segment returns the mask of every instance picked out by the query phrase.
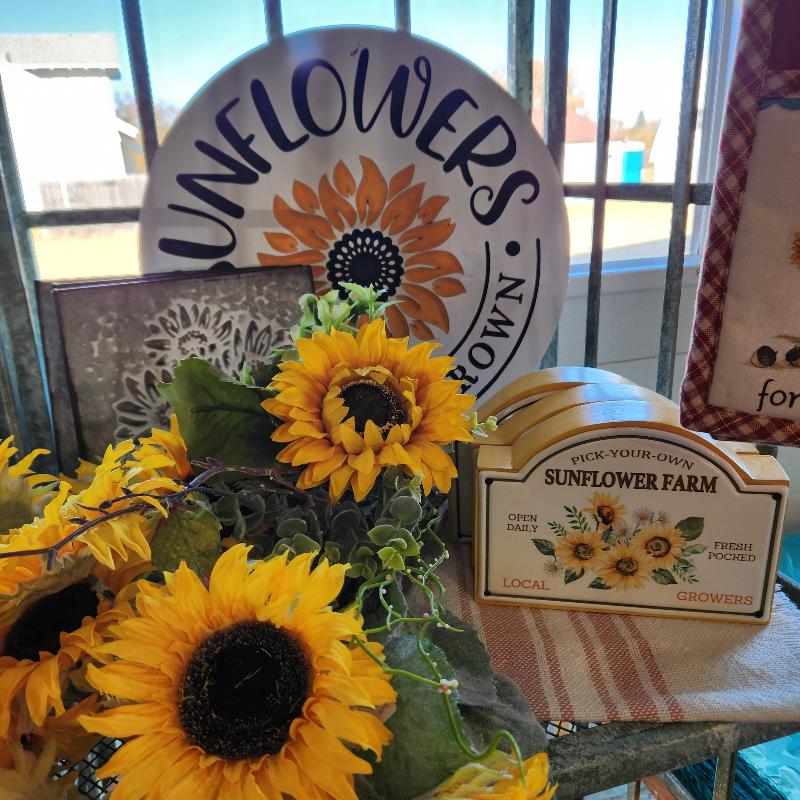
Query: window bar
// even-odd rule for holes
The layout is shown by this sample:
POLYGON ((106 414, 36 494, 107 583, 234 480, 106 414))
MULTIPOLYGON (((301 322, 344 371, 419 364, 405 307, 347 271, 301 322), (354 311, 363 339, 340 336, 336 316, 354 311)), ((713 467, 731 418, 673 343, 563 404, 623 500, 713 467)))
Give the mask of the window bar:
MULTIPOLYGON (((599 198, 617 200, 655 202, 671 202, 673 197, 673 183, 607 184, 603 187, 597 187, 591 183, 568 183, 563 186, 566 197, 599 198)), ((694 183, 689 185, 689 200, 690 204, 709 205, 711 200, 712 184, 708 183, 694 183)))
POLYGON ((507 89, 524 110, 529 120, 531 119, 533 99, 533 40, 534 0, 508 0, 507 77, 507 89))
POLYGON ((672 393, 685 250, 686 228, 690 198, 692 159, 698 108, 698 101, 708 0, 690 0, 688 17, 678 138, 670 238, 667 260, 656 388, 659 393, 669 397, 672 393))
POLYGON ((529 118, 532 112, 533 32, 534 0, 509 0, 508 11, 508 71, 508 90, 525 111, 529 118))
MULTIPOLYGON (((545 139, 559 173, 563 177, 564 154, 566 126, 569 37, 570 0, 547 0, 546 8, 544 125, 545 139)), ((542 359, 541 368, 556 366, 558 349, 558 328, 556 328, 551 341, 542 359)))
POLYGON ((270 42, 283 36, 283 25, 281 0, 264 0, 265 15, 267 30, 267 40, 270 42))
POLYGON ((140 210, 139 206, 119 206, 115 207, 78 209, 74 208, 24 212, 20 216, 21 223, 28 227, 56 227, 81 225, 126 223, 138 221, 140 210))
POLYGON ((35 258, 29 229, 21 222, 24 200, 11 134, 10 124, 2 85, 0 81, 0 284, 3 290, 0 294, 0 330, 3 340, 0 362, 4 416, 3 424, 12 424, 26 450, 44 446, 52 450, 53 436, 45 385, 40 333, 36 324, 36 305, 33 290, 35 275, 35 258), (13 403, 5 406, 8 399, 13 403))
POLYGON ((411 28, 410 15, 410 0, 395 0, 395 26, 398 31, 410 32, 411 28))
POLYGON ((597 195, 594 202, 593 213, 592 243, 589 268, 584 362, 586 366, 596 366, 598 353, 599 318, 604 224, 606 196, 607 167, 609 147, 610 120, 617 10, 617 0, 604 0, 598 100, 598 123, 595 180, 597 195))
POLYGON ((159 145, 145 43, 140 0, 121 0, 123 19, 133 83, 146 163, 149 169, 159 145))

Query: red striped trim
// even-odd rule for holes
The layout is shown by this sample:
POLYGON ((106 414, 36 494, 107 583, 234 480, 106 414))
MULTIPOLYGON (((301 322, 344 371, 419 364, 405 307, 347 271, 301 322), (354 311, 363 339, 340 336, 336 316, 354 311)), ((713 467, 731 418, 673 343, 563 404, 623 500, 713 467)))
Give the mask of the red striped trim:
POLYGON ((670 691, 649 643, 635 622, 629 617, 621 616, 620 620, 630 633, 648 670, 653 685, 660 694, 670 713, 670 721, 681 721, 685 719, 685 712, 680 702, 670 691))
POLYGON ((634 655, 609 618, 603 614, 589 614, 590 620, 598 634, 614 681, 620 694, 627 706, 627 718, 645 721, 661 721, 661 715, 657 706, 651 697, 633 665, 634 655))
POLYGON ((561 718, 571 719, 575 712, 572 703, 564 678, 560 664, 556 654, 554 642, 541 610, 537 609, 531 609, 530 614, 542 643, 551 681, 559 706, 557 715, 552 711, 550 716, 561 718))
POLYGON ((581 643, 593 682, 593 686, 603 706, 605 713, 605 720, 591 720, 601 722, 621 719, 616 705, 611 696, 602 673, 595 648, 583 624, 582 618, 586 615, 579 612, 569 611, 568 617, 581 643))
POLYGON ((535 715, 539 718, 549 718, 550 711, 540 689, 544 677, 541 673, 536 658, 531 655, 536 644, 529 632, 522 616, 525 612, 519 608, 486 605, 477 608, 481 618, 485 641, 494 668, 500 672, 510 676, 514 679, 525 696, 535 715))

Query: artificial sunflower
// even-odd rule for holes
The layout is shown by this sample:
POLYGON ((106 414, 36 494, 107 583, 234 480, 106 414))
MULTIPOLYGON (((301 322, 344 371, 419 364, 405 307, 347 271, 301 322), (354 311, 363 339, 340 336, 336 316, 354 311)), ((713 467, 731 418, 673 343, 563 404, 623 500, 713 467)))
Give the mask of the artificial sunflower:
POLYGON ((0 796, 5 800, 64 800, 68 797, 65 787, 52 780, 50 776, 56 756, 55 742, 50 741, 38 755, 24 749, 21 744, 13 743, 8 747, 13 759, 13 766, 0 767, 0 796))
POLYGON ((422 340, 434 340, 433 326, 446 333, 449 329, 449 317, 445 301, 466 291, 461 280, 463 269, 455 253, 442 248, 457 227, 451 219, 439 216, 450 199, 443 195, 431 195, 425 198, 425 181, 412 184, 415 167, 411 164, 399 170, 387 181, 376 163, 366 156, 360 156, 362 175, 358 185, 344 161, 337 162, 329 179, 327 174, 321 177, 316 190, 300 181, 294 181, 292 191, 295 208, 278 194, 273 199, 273 214, 282 230, 265 232, 266 241, 274 252, 258 253, 259 263, 268 267, 294 264, 311 265, 317 293, 322 296, 332 288, 338 290, 343 300, 346 296, 345 283, 371 285, 385 297, 399 300, 386 313, 394 336, 413 335, 422 340))
MULTIPOLYGON (((354 799, 353 774, 370 774, 371 766, 342 742, 379 754, 391 735, 372 710, 395 700, 395 694, 381 666, 350 641, 363 635, 361 623, 353 613, 336 613, 329 606, 341 590, 347 565, 329 565, 326 560, 312 570, 313 554, 247 563, 249 548, 241 544, 231 548, 216 562, 207 587, 183 563, 175 573, 166 573, 163 587, 140 581, 134 616, 108 628, 109 640, 100 650, 119 659, 99 669, 89 666, 86 677, 96 689, 126 704, 80 719, 87 731, 128 740, 98 772, 98 776, 122 776, 116 793, 130 800, 152 795, 168 800, 197 796, 232 800, 244 797, 261 800, 289 795, 298 800, 354 799)), ((380 645, 365 644, 380 659, 380 645)))
MULTIPOLYGON (((168 513, 156 497, 178 491, 183 487, 162 471, 174 468, 174 462, 171 457, 159 452, 155 452, 131 458, 135 450, 135 444, 129 440, 107 449, 101 462, 97 467, 90 485, 85 490, 66 498, 60 513, 65 527, 64 536, 86 521, 97 519, 131 506, 144 503, 164 516, 168 513)), ((150 559, 149 542, 153 526, 143 513, 132 512, 105 520, 90 528, 73 543, 74 548, 87 547, 98 562, 113 569, 127 561, 131 551, 143 559, 150 559)))
POLYGON ((525 782, 520 781, 519 768, 515 760, 502 751, 496 751, 484 762, 470 763, 461 768, 433 792, 432 800, 549 800, 554 796, 556 787, 548 785, 548 759, 545 753, 535 755, 525 760, 525 782))
POLYGON ((50 452, 43 449, 34 450, 12 465, 11 459, 19 450, 13 446, 13 435, 0 442, 0 535, 27 522, 42 513, 44 507, 53 496, 58 479, 52 475, 36 473, 30 468, 36 458, 50 452))
POLYGON ((387 338, 384 322, 378 318, 361 328, 355 336, 345 332, 314 333, 311 339, 299 339, 296 343, 300 361, 284 361, 270 387, 277 395, 263 403, 264 409, 285 422, 272 434, 273 441, 289 443, 276 457, 282 462, 305 467, 296 484, 305 490, 329 482, 330 495, 338 500, 349 486, 358 502, 371 490, 382 467, 400 464, 411 474, 421 474, 424 491, 429 494, 433 486, 446 493, 458 471, 442 447, 454 441, 471 441, 469 423, 464 414, 472 405, 475 398, 459 393, 459 381, 445 379, 453 364, 453 358, 430 356, 437 345, 422 342, 409 349, 407 339, 387 338))
POLYGON ((70 487, 71 492, 76 494, 85 489, 90 485, 98 465, 97 463, 79 457, 79 461, 74 476, 63 473, 59 474, 59 480, 67 483, 70 487))
POLYGON ((644 550, 655 562, 655 568, 663 568, 670 569, 675 563, 680 554, 681 549, 688 544, 681 531, 676 528, 661 524, 656 524, 647 528, 640 533, 638 539, 640 545, 644 550))
POLYGON ((171 414, 170 419, 170 426, 169 431, 152 427, 150 436, 139 438, 139 447, 135 452, 134 457, 140 461, 146 460, 153 456, 166 456, 173 462, 160 467, 159 472, 166 477, 176 479, 184 479, 190 476, 193 470, 187 454, 187 446, 181 434, 176 414, 171 414))
POLYGON ((153 521, 138 510, 116 516, 106 517, 133 505, 145 504, 154 507, 163 515, 167 513, 156 497, 182 488, 171 479, 159 474, 141 479, 144 472, 153 472, 172 463, 167 456, 155 454, 136 462, 125 460, 134 448, 133 442, 123 442, 115 448, 109 447, 89 486, 74 496, 70 494, 70 485, 62 483, 57 493, 45 508, 41 516, 13 531, 0 542, 0 551, 24 554, 0 558, 0 617, 0 627, 10 624, 30 597, 48 595, 85 577, 96 561, 114 570, 134 556, 145 562, 150 558, 149 539, 154 529, 153 521), (46 560, 39 554, 25 555, 26 551, 53 547, 89 520, 102 520, 58 550, 55 564, 48 570, 46 560))
POLYGON ((649 579, 653 570, 656 566, 653 559, 641 546, 637 541, 629 544, 619 543, 608 551, 603 553, 595 569, 607 586, 623 590, 643 588, 649 579))
POLYGON ((589 505, 582 510, 591 515, 599 526, 608 527, 612 527, 624 517, 626 510, 624 506, 620 503, 620 497, 602 492, 594 492, 591 497, 587 501, 589 505))
POLYGON ((51 582, 49 593, 29 599, 11 624, 0 627, 0 737, 5 739, 40 733, 53 725, 52 715, 65 717, 49 732, 65 743, 82 731, 74 715, 65 708, 64 693, 70 683, 82 684, 81 674, 85 665, 84 661, 102 642, 101 634, 104 627, 121 619, 120 614, 104 596, 96 591, 89 578, 68 583, 58 590, 51 582))
POLYGON ((556 561, 562 566, 571 570, 575 573, 579 573, 583 570, 590 570, 594 569, 601 555, 605 544, 599 532, 589 532, 571 531, 564 537, 558 539, 555 548, 556 561))

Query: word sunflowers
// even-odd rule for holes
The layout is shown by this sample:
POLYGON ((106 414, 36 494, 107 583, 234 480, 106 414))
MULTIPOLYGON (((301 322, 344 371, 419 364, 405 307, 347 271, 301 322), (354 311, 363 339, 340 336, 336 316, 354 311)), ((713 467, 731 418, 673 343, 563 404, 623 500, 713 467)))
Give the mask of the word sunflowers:
POLYGON ((236 248, 236 234, 227 220, 240 220, 245 214, 244 207, 221 192, 221 185, 250 186, 272 171, 272 164, 315 139, 324 139, 338 133, 348 119, 359 133, 368 133, 383 116, 393 136, 413 141, 419 154, 435 163, 440 162, 443 173, 457 173, 467 188, 474 186, 473 167, 498 169, 498 180, 471 188, 470 209, 473 218, 484 226, 496 223, 512 200, 530 205, 539 194, 539 179, 527 169, 505 170, 517 154, 517 140, 507 120, 488 109, 483 109, 467 90, 455 87, 433 102, 430 98, 435 77, 430 59, 420 54, 410 65, 400 64, 386 85, 376 86, 369 72, 370 49, 361 48, 352 75, 343 75, 343 70, 323 58, 308 58, 295 67, 288 86, 268 87, 260 77, 251 78, 248 102, 257 115, 261 130, 239 129, 235 118, 241 115, 241 97, 234 97, 219 106, 212 123, 226 148, 200 138, 193 144, 200 155, 225 172, 186 172, 176 175, 177 185, 201 203, 199 208, 171 202, 167 209, 179 215, 200 218, 216 224, 212 243, 163 237, 157 246, 165 254, 192 259, 215 260, 227 258, 236 248), (325 109, 315 107, 311 86, 324 87, 325 109), (443 146, 442 141, 450 132, 457 132, 456 142, 443 146), (268 146, 257 148, 253 142, 267 134, 268 146), (274 102, 272 94, 286 96, 286 102, 274 102), (288 103, 292 113, 278 111, 288 103), (366 101, 377 93, 379 101, 366 101))

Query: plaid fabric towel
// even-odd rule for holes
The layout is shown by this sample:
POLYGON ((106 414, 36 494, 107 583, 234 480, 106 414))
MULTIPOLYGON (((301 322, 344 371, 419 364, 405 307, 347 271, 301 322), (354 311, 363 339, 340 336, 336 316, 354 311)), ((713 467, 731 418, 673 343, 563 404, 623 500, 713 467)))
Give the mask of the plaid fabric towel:
POLYGON ((494 668, 516 680, 538 719, 593 722, 620 721, 800 721, 800 611, 783 593, 776 593, 771 621, 767 626, 703 621, 660 619, 636 616, 481 605, 474 603, 471 548, 454 545, 442 575, 450 608, 477 629, 492 656, 494 668))

